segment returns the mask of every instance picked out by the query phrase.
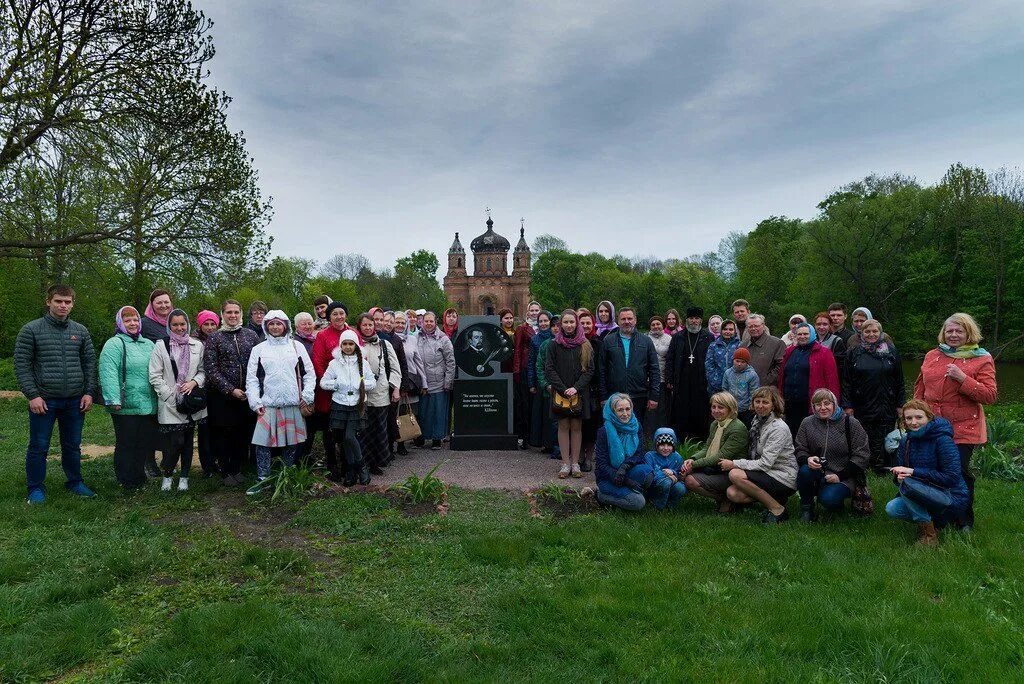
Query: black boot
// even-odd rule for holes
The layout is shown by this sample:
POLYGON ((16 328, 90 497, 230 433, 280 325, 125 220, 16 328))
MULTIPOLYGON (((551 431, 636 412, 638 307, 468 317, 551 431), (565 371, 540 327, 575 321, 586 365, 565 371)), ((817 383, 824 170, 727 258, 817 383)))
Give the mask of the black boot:
POLYGON ((370 484, 371 480, 370 470, 365 466, 360 469, 359 480, 359 484, 364 485, 364 486, 370 484))
POLYGON ((800 521, 806 523, 810 523, 816 521, 817 518, 814 504, 806 505, 801 503, 801 514, 800 521))
POLYGON ((397 451, 396 453, 400 456, 408 456, 409 452, 406 447, 404 442, 400 442, 398 445, 397 451))
POLYGON ((345 487, 351 487, 355 485, 356 481, 356 473, 354 469, 350 468, 346 470, 343 483, 345 487))

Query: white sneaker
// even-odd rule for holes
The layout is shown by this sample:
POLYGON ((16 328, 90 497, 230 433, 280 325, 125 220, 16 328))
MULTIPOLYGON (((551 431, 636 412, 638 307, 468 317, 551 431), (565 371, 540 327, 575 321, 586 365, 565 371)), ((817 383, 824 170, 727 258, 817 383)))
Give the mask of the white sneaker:
POLYGON ((161 490, 167 492, 171 491, 172 487, 172 483, 173 481, 171 477, 163 477, 162 479, 161 490))
POLYGON ((178 491, 188 491, 188 477, 180 477, 178 484, 178 491))
POLYGON ((567 478, 570 474, 571 470, 569 464, 563 464, 560 469, 557 476, 561 479, 567 478))
POLYGON ((580 466, 574 462, 571 467, 571 476, 574 478, 582 478, 582 472, 580 466))

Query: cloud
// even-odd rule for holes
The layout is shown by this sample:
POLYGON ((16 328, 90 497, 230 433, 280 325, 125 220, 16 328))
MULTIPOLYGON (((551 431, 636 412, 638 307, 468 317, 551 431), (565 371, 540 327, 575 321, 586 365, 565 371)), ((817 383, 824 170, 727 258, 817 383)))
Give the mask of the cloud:
POLYGON ((837 186, 871 172, 902 172, 932 182, 955 160, 996 167, 1019 160, 1024 4, 1002 1, 940 6, 930 2, 774 3, 584 2, 564 3, 349 3, 222 0, 203 8, 216 22, 213 83, 235 97, 229 120, 245 131, 265 188, 275 199, 275 253, 323 259, 337 252, 362 252, 378 267, 421 247, 444 254, 456 229, 469 238, 483 231, 483 206, 492 206, 498 229, 513 239, 520 215, 527 217, 528 234, 555 233, 579 250, 683 256, 712 249, 729 230, 748 229, 771 214, 811 215, 817 202, 837 186))

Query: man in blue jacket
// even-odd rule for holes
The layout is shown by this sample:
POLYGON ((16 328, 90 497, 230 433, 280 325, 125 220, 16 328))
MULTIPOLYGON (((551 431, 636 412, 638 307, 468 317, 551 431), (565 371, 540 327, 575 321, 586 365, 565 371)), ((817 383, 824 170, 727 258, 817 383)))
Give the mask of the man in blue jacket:
POLYGON ((90 334, 84 326, 68 319, 74 303, 74 291, 66 285, 56 285, 49 288, 46 301, 47 312, 43 317, 25 324, 17 336, 14 351, 15 373, 20 389, 29 401, 29 441, 26 456, 28 503, 39 504, 45 501, 46 461, 55 421, 59 425, 62 465, 66 479, 66 489, 79 496, 91 497, 95 494, 83 483, 81 473, 81 439, 84 416, 92 407, 96 372, 96 357, 90 334))
POLYGON ((599 380, 602 406, 610 395, 621 392, 629 395, 634 403, 633 411, 642 425, 647 411, 657 408, 661 393, 661 376, 657 353, 650 338, 636 331, 637 315, 632 307, 624 307, 618 311, 619 329, 607 335, 602 343, 599 380))

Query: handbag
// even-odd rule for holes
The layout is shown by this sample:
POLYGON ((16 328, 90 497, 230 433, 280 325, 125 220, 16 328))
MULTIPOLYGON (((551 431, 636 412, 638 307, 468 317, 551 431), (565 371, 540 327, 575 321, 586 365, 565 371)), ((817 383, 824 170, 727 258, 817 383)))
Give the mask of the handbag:
POLYGON ((900 495, 923 506, 931 512, 941 512, 952 504, 952 497, 947 489, 928 483, 912 477, 905 477, 899 485, 899 491, 900 495))
POLYGON ((571 397, 567 396, 556 390, 552 390, 551 399, 551 410, 553 415, 560 417, 579 417, 582 413, 582 403, 578 392, 571 397))
POLYGON ((407 412, 403 415, 400 410, 397 420, 399 431, 399 441, 406 441, 413 440, 421 436, 422 432, 415 415, 412 410, 408 397, 405 397, 404 402, 407 412))
POLYGON ((862 483, 857 482, 854 487, 851 503, 851 509, 854 514, 862 516, 871 516, 874 512, 875 506, 872 494, 866 482, 862 483))

